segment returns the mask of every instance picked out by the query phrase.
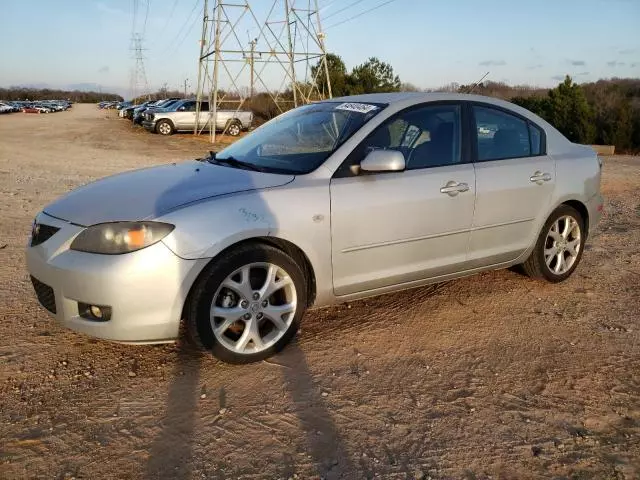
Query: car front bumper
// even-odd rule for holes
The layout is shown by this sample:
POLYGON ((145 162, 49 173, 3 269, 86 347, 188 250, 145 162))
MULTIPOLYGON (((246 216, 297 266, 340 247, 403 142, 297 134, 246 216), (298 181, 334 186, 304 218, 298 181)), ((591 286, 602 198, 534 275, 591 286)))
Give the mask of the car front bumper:
POLYGON ((155 132, 156 122, 154 121, 145 120, 142 122, 142 126, 147 130, 151 132, 155 132))
POLYGON ((175 340, 178 336, 182 310, 190 288, 199 273, 206 264, 207 260, 186 260, 177 256, 162 242, 132 253, 120 255, 101 255, 69 250, 70 243, 84 228, 51 217, 45 214, 39 214, 37 222, 61 229, 42 244, 35 246, 27 246, 26 257, 28 270, 38 288, 43 289, 55 298, 41 303, 58 322, 73 330, 96 337, 126 343, 160 343, 175 340), (79 303, 112 307, 111 319, 107 321, 88 320, 80 315, 79 303))

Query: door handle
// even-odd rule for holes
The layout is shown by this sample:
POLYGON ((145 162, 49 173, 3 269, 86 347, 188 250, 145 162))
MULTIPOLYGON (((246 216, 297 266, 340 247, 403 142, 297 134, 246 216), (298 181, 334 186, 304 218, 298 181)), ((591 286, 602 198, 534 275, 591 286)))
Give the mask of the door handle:
POLYGON ((531 183, 536 183, 541 186, 543 182, 551 181, 550 180, 552 179, 551 174, 548 173, 544 173, 540 171, 536 171, 530 178, 531 183))
POLYGON ((453 181, 449 181, 445 186, 440 188, 440 192, 448 195, 452 197, 458 195, 458 193, 464 192, 469 190, 469 187, 467 183, 460 183, 453 181))

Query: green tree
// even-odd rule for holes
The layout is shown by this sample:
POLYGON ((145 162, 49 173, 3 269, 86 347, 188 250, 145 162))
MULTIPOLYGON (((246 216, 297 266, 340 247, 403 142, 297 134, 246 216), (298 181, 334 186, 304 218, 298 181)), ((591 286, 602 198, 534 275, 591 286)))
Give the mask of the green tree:
POLYGON ((547 120, 566 136, 570 141, 580 143, 593 143, 595 136, 595 130, 593 122, 593 111, 586 98, 583 89, 573 81, 568 74, 564 81, 555 88, 548 92, 549 108, 547 120))
POLYGON ((549 91, 546 97, 529 96, 525 97, 513 97, 511 101, 539 115, 554 126, 572 142, 590 144, 595 140, 594 114, 581 86, 572 81, 571 77, 567 75, 564 81, 555 88, 549 91))
MULTIPOLYGON (((346 67, 343 61, 339 55, 328 53, 326 56, 327 67, 331 84, 332 96, 336 97, 346 95, 347 78, 348 76, 346 67)), ((322 63, 322 59, 314 66, 312 66, 311 71, 313 78, 316 78, 316 83, 320 92, 326 96, 328 92, 326 73, 321 69, 322 63)))
POLYGON ((386 92, 395 92, 400 90, 401 84, 399 76, 395 75, 391 65, 382 61, 372 56, 368 61, 361 65, 355 67, 347 79, 347 90, 349 94, 375 93, 386 92))
POLYGON ((547 120, 550 118, 550 113, 551 103, 548 96, 541 97, 539 96, 531 96, 525 97, 519 96, 511 99, 511 102, 516 104, 534 113, 547 120))

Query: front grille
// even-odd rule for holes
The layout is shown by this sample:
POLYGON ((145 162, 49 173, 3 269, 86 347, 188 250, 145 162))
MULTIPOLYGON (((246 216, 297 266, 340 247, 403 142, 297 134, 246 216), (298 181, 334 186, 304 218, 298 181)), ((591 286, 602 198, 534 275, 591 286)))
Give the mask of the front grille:
POLYGON ((37 297, 42 306, 52 313, 56 313, 55 295, 53 289, 49 286, 41 282, 32 276, 31 275, 31 280, 37 297))
POLYGON ((43 224, 35 224, 33 229, 31 242, 31 246, 35 246, 39 245, 43 243, 53 236, 55 233, 59 231, 59 228, 43 224))

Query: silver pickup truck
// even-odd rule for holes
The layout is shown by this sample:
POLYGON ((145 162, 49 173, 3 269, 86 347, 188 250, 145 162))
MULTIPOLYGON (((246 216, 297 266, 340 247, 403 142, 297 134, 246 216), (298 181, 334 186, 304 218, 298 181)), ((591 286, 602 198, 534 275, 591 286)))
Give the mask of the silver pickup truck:
MULTIPOLYGON (((142 124, 147 130, 164 135, 169 135, 181 131, 193 131, 196 123, 196 101, 184 99, 165 109, 152 109, 145 112, 142 124)), ((215 123, 216 131, 223 131, 232 136, 238 136, 242 131, 250 129, 253 119, 253 113, 249 111, 223 110, 217 110, 215 123)), ((198 125, 199 129, 209 131, 211 127, 213 114, 210 110, 208 102, 201 102, 198 125)))

